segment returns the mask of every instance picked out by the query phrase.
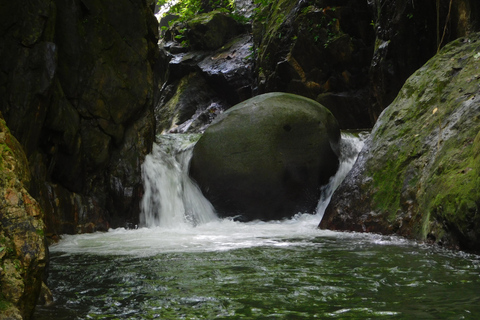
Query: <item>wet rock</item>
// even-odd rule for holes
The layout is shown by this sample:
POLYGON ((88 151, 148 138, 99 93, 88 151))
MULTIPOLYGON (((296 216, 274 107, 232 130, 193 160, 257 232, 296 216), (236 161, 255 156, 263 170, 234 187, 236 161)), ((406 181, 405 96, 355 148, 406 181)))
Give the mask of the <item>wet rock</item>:
POLYGON ((207 129, 194 148, 190 173, 221 216, 235 216, 239 215, 248 220, 258 219, 269 220, 290 217, 300 212, 314 212, 320 193, 320 187, 326 184, 338 167, 338 146, 340 134, 337 122, 328 110, 314 101, 303 97, 282 93, 269 93, 252 98, 237 105, 225 112, 207 129))
POLYGON ((250 58, 252 54, 252 38, 250 34, 243 34, 226 43, 223 47, 212 54, 204 58, 198 65, 202 73, 210 85, 218 91, 222 93, 222 97, 232 106, 251 97, 252 93, 252 64, 253 60, 250 58))
POLYGON ((249 34, 243 34, 222 43, 221 48, 210 51, 189 49, 185 52, 172 51, 173 45, 169 42, 161 41, 160 48, 162 52, 160 65, 164 65, 163 74, 167 75, 159 85, 160 89, 155 109, 155 113, 157 121, 157 132, 203 132, 217 114, 246 99, 250 98, 252 94, 251 86, 252 82, 253 61, 251 57, 252 39, 249 34))
POLYGON ((42 285, 42 279, 47 261, 47 253, 42 210, 36 201, 30 195, 26 189, 30 180, 30 174, 27 160, 20 143, 11 135, 0 112, 0 319, 28 319, 32 316, 37 298, 42 285))
POLYGON ((181 79, 177 87, 174 96, 163 105, 157 107, 157 132, 184 132, 188 131, 191 132, 190 127, 186 127, 186 122, 193 118, 194 114, 199 110, 203 111, 207 109, 205 107, 210 105, 217 97, 216 93, 208 84, 204 78, 198 73, 192 73, 181 79), (180 125, 183 129, 177 129, 180 125))
POLYGON ((153 65, 157 55, 158 25, 148 4, 143 0, 62 1, 36 1, 28 6, 17 3, 2 7, 0 29, 0 107, 10 128, 25 149, 32 171, 31 193, 38 201, 46 214, 50 234, 72 233, 84 230, 99 230, 115 225, 114 220, 123 226, 126 219, 138 219, 139 207, 132 204, 139 202, 142 193, 140 166, 154 139, 153 93, 154 85, 153 65), (118 206, 109 199, 126 198, 118 206))
POLYGON ((478 214, 480 207, 480 94, 479 71, 477 67, 480 57, 480 33, 453 41, 408 79, 395 100, 381 115, 352 170, 334 194, 320 225, 323 228, 403 235, 412 238, 436 242, 452 247, 459 247, 466 250, 480 251, 480 222, 478 214))
POLYGON ((229 15, 218 11, 212 11, 207 13, 201 14, 188 21, 187 24, 186 38, 189 43, 194 49, 207 50, 214 50, 219 48, 226 42, 233 37, 239 34, 243 31, 243 25, 239 23, 229 15))

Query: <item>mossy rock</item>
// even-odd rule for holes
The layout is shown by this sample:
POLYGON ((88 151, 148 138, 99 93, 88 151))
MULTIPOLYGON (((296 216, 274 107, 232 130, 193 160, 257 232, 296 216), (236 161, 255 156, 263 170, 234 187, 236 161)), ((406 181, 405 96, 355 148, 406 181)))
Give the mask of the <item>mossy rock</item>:
POLYGON ((33 312, 40 288, 42 276, 47 263, 47 249, 45 245, 44 227, 42 211, 36 200, 29 195, 25 187, 30 182, 30 173, 26 157, 20 144, 11 134, 0 112, 0 319, 15 319, 30 318, 33 312))
POLYGON ((240 215, 246 220, 258 219, 267 220, 290 217, 300 212, 314 213, 320 194, 320 189, 336 171, 338 166, 338 147, 340 133, 336 119, 326 108, 314 101, 304 97, 283 93, 267 93, 242 102, 221 115, 205 132, 194 148, 190 172, 204 193, 221 216, 233 216, 240 215))
POLYGON ((478 65, 480 61, 480 34, 474 34, 467 38, 461 38, 448 45, 439 53, 409 78, 393 103, 382 113, 352 171, 335 193, 322 221, 321 227, 333 229, 395 233, 418 239, 434 241, 451 246, 480 252, 480 168, 479 149, 480 115, 479 74, 478 65))
POLYGON ((31 177, 28 161, 21 145, 15 137, 11 133, 4 120, 1 111, 0 114, 0 171, 8 171, 17 176, 26 188, 29 188, 31 177))
POLYGON ((219 11, 213 11, 207 13, 201 14, 192 19, 187 22, 187 30, 186 34, 191 46, 195 49, 213 50, 219 48, 226 43, 229 39, 243 31, 243 26, 234 19, 228 15, 219 11))

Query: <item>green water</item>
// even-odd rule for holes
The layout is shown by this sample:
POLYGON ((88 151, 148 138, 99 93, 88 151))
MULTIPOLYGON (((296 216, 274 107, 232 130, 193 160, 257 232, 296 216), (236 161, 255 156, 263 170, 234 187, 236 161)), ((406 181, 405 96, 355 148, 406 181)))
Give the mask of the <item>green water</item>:
POLYGON ((399 238, 367 234, 339 233, 317 228, 332 192, 351 168, 363 144, 363 139, 342 134, 342 159, 339 170, 322 194, 316 214, 298 214, 292 220, 281 221, 240 223, 227 219, 218 219, 194 187, 187 174, 188 152, 167 152, 174 140, 181 145, 172 149, 184 150, 182 139, 170 136, 161 137, 167 140, 156 146, 143 165, 145 188, 141 219, 147 228, 132 230, 119 229, 101 233, 67 236, 50 248, 51 256, 48 285, 53 291, 55 302, 52 306, 36 308, 35 320, 106 319, 480 319, 480 257, 419 244, 399 238))
POLYGON ((310 233, 308 237, 262 237, 259 244, 226 250, 213 248, 181 251, 181 245, 177 250, 151 255, 100 255, 88 253, 67 253, 60 250, 52 253, 49 284, 56 298, 54 305, 37 309, 36 319, 281 319, 478 319, 480 315, 480 260, 478 256, 452 252, 393 238, 335 233, 322 234, 319 230, 317 235, 310 233))

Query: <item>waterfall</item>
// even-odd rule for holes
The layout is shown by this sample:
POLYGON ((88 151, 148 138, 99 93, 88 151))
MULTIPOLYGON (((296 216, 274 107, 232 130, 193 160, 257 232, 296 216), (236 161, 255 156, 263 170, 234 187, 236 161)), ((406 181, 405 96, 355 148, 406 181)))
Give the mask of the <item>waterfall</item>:
MULTIPOLYGON (((142 166, 142 174, 145 192, 141 204, 140 226, 151 227, 178 228, 184 226, 194 226, 218 219, 213 207, 203 195, 200 189, 191 179, 188 174, 189 163, 193 152, 193 146, 199 138, 200 134, 166 134, 157 136, 157 142, 153 146, 152 153, 147 156, 142 166)), ((341 151, 340 164, 336 175, 331 178, 329 184, 324 187, 317 207, 316 214, 321 219, 334 191, 338 187, 352 167, 367 135, 363 133, 358 134, 342 133, 342 138, 340 143, 341 151)))
POLYGON ((196 225, 208 222, 217 219, 213 206, 202 194, 199 188, 190 178, 188 174, 188 168, 193 150, 193 146, 200 136, 195 134, 165 134, 157 137, 157 143, 154 143, 152 153, 147 156, 142 166, 142 176, 144 183, 144 194, 141 205, 140 225, 148 227, 163 226, 161 227, 176 227, 196 225))
POLYGON ((366 131, 356 133, 342 132, 340 144, 340 152, 339 167, 335 175, 331 177, 329 182, 322 190, 320 199, 316 211, 316 215, 320 217, 321 220, 334 192, 338 187, 352 168, 356 160, 359 153, 363 147, 364 141, 369 135, 366 131))

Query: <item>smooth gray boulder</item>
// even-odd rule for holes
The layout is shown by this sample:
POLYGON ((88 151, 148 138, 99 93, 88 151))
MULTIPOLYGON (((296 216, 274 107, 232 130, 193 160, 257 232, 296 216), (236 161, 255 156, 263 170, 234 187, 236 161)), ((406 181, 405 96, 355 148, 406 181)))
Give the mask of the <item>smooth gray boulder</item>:
POLYGON ((190 174, 196 181, 204 194, 212 203, 220 216, 240 216, 242 220, 273 220, 291 217, 299 212, 314 213, 320 194, 320 189, 338 169, 338 146, 340 139, 340 131, 336 119, 325 107, 310 99, 292 94, 280 93, 268 93, 247 100, 235 106, 219 116, 205 132, 194 148, 190 170, 190 174))

